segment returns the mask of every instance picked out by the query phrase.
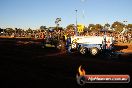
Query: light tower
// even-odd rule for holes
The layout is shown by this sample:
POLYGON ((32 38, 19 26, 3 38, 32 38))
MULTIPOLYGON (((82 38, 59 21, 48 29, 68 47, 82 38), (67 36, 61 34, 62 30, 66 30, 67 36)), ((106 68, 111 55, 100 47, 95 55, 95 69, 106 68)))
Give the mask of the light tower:
POLYGON ((79 10, 75 10, 76 14, 76 24, 75 35, 77 36, 78 35, 77 30, 77 11, 79 10))

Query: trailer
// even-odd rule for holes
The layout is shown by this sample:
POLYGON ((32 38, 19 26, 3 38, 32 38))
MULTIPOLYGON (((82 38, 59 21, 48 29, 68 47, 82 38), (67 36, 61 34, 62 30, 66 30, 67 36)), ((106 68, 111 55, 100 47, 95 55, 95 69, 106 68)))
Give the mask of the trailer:
POLYGON ((76 51, 77 51, 82 54, 85 54, 89 53, 94 56, 98 55, 100 52, 105 51, 111 51, 113 48, 114 39, 113 37, 109 37, 105 35, 103 36, 72 36, 68 38, 66 43, 67 47, 69 53, 76 51))

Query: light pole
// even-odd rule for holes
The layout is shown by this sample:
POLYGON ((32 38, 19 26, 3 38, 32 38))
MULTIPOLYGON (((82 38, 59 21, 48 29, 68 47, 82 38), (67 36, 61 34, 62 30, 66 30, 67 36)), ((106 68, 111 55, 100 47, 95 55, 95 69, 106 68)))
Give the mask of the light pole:
POLYGON ((125 29, 126 27, 127 23, 126 25, 127 21, 123 21, 125 25, 125 29))
POLYGON ((127 23, 126 25, 127 21, 123 21, 124 23, 124 28, 123 32, 125 33, 127 28, 127 23))
POLYGON ((4 35, 4 28, 3 30, 3 37, 4 35))
POLYGON ((76 12, 76 27, 75 31, 76 37, 78 35, 77 30, 77 11, 79 10, 75 10, 76 12))
MULTIPOLYGON (((55 22, 57 29, 58 32, 59 23, 61 20, 61 18, 56 18, 55 22)), ((59 36, 60 37, 57 31, 58 36, 58 40, 59 40, 59 36)), ((61 32, 60 31, 60 33, 61 33, 61 32)))

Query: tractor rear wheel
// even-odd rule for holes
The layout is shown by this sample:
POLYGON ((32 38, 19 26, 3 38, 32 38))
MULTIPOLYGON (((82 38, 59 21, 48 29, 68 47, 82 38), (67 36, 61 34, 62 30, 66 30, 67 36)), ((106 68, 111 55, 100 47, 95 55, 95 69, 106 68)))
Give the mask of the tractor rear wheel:
POLYGON ((90 49, 90 52, 92 56, 94 56, 98 55, 99 51, 99 49, 95 47, 94 47, 90 49))
POLYGON ((85 47, 80 47, 79 52, 84 55, 87 53, 87 48, 85 47))

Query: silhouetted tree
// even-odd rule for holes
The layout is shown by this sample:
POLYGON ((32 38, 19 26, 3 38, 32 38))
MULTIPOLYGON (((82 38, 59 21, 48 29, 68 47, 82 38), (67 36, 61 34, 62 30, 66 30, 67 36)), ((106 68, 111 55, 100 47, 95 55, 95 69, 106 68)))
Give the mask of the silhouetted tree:
POLYGON ((40 28, 41 32, 47 31, 45 30, 47 29, 46 26, 40 26, 40 28))
POLYGON ((8 35, 10 35, 15 32, 14 31, 12 28, 6 28, 5 31, 8 35))
POLYGON ((132 24, 128 24, 127 27, 128 31, 132 31, 132 24))
POLYGON ((116 32, 121 32, 125 26, 123 23, 117 21, 113 23, 111 27, 115 29, 116 32))
POLYGON ((101 24, 97 24, 93 27, 96 28, 92 31, 99 31, 104 28, 103 27, 101 24))

